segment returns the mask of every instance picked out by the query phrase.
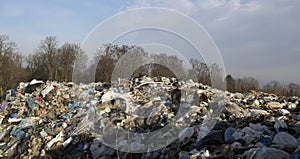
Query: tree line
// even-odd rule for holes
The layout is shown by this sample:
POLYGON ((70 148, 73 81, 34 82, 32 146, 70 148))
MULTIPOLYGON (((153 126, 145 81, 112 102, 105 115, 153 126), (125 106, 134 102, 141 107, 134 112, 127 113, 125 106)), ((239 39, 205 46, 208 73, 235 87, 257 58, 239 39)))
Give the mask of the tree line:
MULTIPOLYGON (((175 55, 169 55, 164 53, 154 54, 149 54, 142 48, 135 46, 130 46, 124 45, 120 46, 110 44, 100 45, 94 58, 93 61, 88 61, 88 57, 79 44, 69 43, 67 42, 60 46, 55 36, 46 37, 38 44, 36 50, 27 56, 21 55, 15 42, 11 41, 7 35, 0 35, 0 96, 4 95, 7 89, 15 89, 20 82, 29 81, 33 79, 39 79, 45 81, 53 81, 68 82, 72 81, 72 77, 73 69, 79 69, 80 75, 80 82, 110 82, 114 73, 121 77, 127 77, 128 73, 126 70, 135 70, 129 73, 131 78, 138 77, 144 75, 156 76, 177 77, 183 76, 194 79, 198 82, 209 85, 211 85, 211 75, 220 73, 221 69, 217 64, 208 65, 196 59, 189 59, 190 68, 185 68, 184 62, 175 55), (119 65, 122 70, 119 72, 114 72, 119 65), (94 75, 93 80, 86 78, 94 75), (125 71, 121 68, 126 65, 125 71), (147 65, 142 63, 148 61, 147 65), (135 68, 137 66, 141 67, 135 68)), ((227 90, 231 92, 246 92, 250 90, 257 90, 287 96, 300 96, 300 86, 295 83, 291 83, 284 85, 277 81, 272 81, 260 87, 258 81, 254 77, 234 78, 228 74, 225 79, 219 79, 227 84, 227 90)))

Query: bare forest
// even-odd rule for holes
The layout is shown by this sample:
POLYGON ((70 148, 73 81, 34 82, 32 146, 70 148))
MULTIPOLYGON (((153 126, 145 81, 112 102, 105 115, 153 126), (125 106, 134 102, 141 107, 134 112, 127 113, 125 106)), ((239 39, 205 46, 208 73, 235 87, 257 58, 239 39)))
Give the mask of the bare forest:
MULTIPOLYGON (((88 61, 87 55, 79 44, 69 43, 67 42, 60 46, 56 37, 52 36, 41 40, 34 52, 26 56, 18 48, 15 42, 11 41, 7 35, 0 35, 0 96, 4 96, 7 90, 16 88, 20 82, 25 82, 34 79, 65 82, 72 82, 72 77, 73 69, 81 69, 82 82, 92 82, 83 78, 90 75, 95 75, 95 82, 105 82, 109 83, 111 81, 114 68, 118 65, 118 61, 126 54, 136 54, 135 58, 142 58, 141 61, 151 59, 152 63, 137 68, 131 75, 131 77, 136 77, 144 75, 174 77, 179 77, 175 73, 169 70, 168 67, 174 69, 179 70, 179 72, 185 72, 187 77, 191 76, 199 82, 204 84, 211 85, 211 74, 220 68, 216 65, 208 65, 196 59, 190 59, 189 61, 191 68, 186 71, 184 70, 183 61, 176 56, 163 53, 149 55, 141 48, 134 46, 129 46, 123 45, 121 46, 109 44, 99 44, 99 49, 93 61, 88 61), (147 59, 142 59, 145 56, 150 57, 147 59), (163 63, 167 65, 161 65, 156 63, 163 63)), ((262 91, 287 96, 300 96, 300 86, 295 83, 282 83, 278 81, 271 81, 261 87, 258 81, 253 77, 235 78, 231 75, 227 75, 225 79, 221 79, 226 83, 228 92, 247 92, 250 90, 262 91)), ((130 62, 126 66, 131 67, 130 60, 126 60, 130 62)))

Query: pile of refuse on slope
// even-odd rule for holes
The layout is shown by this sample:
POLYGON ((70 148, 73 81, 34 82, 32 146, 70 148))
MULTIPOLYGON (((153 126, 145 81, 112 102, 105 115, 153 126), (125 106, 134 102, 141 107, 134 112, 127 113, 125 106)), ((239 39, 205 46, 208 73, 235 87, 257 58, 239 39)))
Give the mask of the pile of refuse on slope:
POLYGON ((238 93, 232 93, 220 90, 192 81, 179 81, 175 78, 157 77, 144 77, 127 80, 120 80, 113 83, 100 83, 80 84, 43 81, 34 80, 28 83, 20 83, 16 90, 8 90, 4 100, 0 106, 0 158, 97 158, 106 159, 110 158, 165 159, 223 159, 238 158, 253 159, 268 158, 297 159, 300 155, 300 97, 279 97, 274 94, 252 91, 244 94, 238 93), (118 135, 122 130, 129 135, 118 135))

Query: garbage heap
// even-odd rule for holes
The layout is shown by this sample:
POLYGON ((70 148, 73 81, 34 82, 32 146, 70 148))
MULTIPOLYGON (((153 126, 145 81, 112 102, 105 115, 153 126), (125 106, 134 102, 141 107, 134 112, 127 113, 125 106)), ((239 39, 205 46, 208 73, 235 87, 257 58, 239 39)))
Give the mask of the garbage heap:
POLYGON ((140 78, 121 80, 108 84, 104 83, 76 84, 72 83, 46 82, 34 80, 28 83, 21 83, 16 90, 8 90, 4 100, 0 106, 0 158, 132 158, 145 159, 149 158, 166 159, 230 158, 258 159, 263 158, 286 158, 297 159, 300 154, 300 113, 300 99, 296 97, 279 97, 274 94, 252 91, 244 94, 238 93, 232 93, 220 90, 192 81, 179 81, 173 78, 159 77, 152 78, 144 76, 140 78), (169 144, 158 149, 141 138, 134 142, 130 142, 128 138, 118 138, 118 151, 103 143, 104 139, 109 140, 116 140, 116 138, 103 133, 113 127, 118 127, 129 133, 149 133, 158 131, 169 125, 177 126, 177 121, 186 121, 184 127, 178 131, 171 129, 152 136, 150 140, 158 139, 162 141, 172 134, 177 138, 169 144), (141 150, 142 147, 149 147, 148 151, 141 150))

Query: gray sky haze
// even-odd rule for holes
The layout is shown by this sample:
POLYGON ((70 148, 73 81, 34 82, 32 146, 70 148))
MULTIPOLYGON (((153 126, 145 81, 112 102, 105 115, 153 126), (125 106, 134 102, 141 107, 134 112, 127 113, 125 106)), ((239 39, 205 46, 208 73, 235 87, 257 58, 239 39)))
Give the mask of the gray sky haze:
MULTIPOLYGON (((117 0, 108 1, 96 0, 83 1, 75 0, 60 0, 44 1, 30 0, 26 1, 8 0, 0 0, 0 34, 4 34, 9 36, 11 41, 15 41, 21 53, 27 55, 34 52, 41 40, 48 36, 56 36, 60 43, 68 42, 81 43, 92 29, 106 19, 122 11, 143 7, 159 7, 171 9, 182 13, 194 19, 205 28, 217 45, 223 58, 227 74, 231 74, 235 77, 244 77, 251 76, 256 78, 262 83, 273 80, 277 80, 283 82, 294 82, 300 84, 300 1, 298 0, 166 0, 131 0, 127 1, 117 0)), ((130 38, 135 38, 139 35, 133 35, 126 39, 120 39, 120 43, 133 43, 130 38)))

